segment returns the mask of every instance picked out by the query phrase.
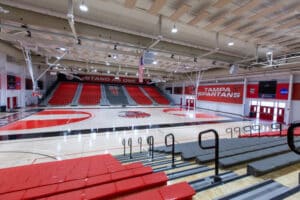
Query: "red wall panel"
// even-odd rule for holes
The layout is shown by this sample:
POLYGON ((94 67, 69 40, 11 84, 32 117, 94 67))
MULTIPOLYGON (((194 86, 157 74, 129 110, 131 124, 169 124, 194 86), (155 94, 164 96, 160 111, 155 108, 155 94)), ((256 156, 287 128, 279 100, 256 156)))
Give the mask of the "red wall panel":
POLYGON ((259 87, 258 84, 251 84, 247 85, 247 98, 258 98, 259 87))
POLYGON ((197 99, 199 100, 208 101, 220 102, 238 104, 242 104, 243 102, 243 86, 242 84, 239 84, 235 85, 217 85, 199 86, 198 89, 198 95, 197 99))

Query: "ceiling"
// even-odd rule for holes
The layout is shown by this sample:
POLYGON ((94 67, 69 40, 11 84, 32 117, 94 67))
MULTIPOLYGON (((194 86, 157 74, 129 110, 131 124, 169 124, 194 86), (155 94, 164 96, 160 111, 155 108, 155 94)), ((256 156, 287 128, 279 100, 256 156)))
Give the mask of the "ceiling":
POLYGON ((268 64, 259 64, 266 60, 266 53, 272 50, 274 58, 285 57, 296 55, 300 52, 300 0, 188 0, 184 1, 178 0, 84 0, 90 11, 84 12, 79 10, 80 0, 0 0, 0 25, 1 29, 0 40, 18 49, 22 47, 31 51, 33 62, 37 64, 44 64, 46 56, 49 61, 59 63, 51 70, 69 70, 73 72, 88 73, 117 74, 125 76, 136 76, 140 60, 140 56, 147 51, 153 52, 157 64, 148 64, 144 66, 146 76, 153 78, 163 78, 169 80, 180 77, 185 73, 203 71, 219 74, 227 73, 232 64, 239 66, 241 73, 251 68, 273 70, 274 68, 266 68, 268 64), (174 24, 178 29, 178 33, 170 33, 174 24), (234 46, 228 46, 228 42, 233 42, 234 46), (61 47, 68 50, 62 52, 61 47), (57 62, 56 57, 61 57, 57 62))

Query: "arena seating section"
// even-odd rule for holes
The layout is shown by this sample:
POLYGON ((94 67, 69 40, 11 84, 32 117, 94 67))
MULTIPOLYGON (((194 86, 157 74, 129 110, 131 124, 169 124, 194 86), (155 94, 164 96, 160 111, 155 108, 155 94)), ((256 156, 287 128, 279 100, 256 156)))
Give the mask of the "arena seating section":
POLYGON ((153 86, 133 85, 111 84, 89 83, 65 82, 61 82, 53 93, 48 102, 49 105, 58 106, 64 106, 72 104, 73 106, 77 105, 100 105, 102 99, 104 103, 103 105, 151 105, 155 104, 164 105, 168 105, 171 103, 157 88, 153 86), (103 88, 103 91, 100 89, 103 88))
POLYGON ((159 104, 166 105, 170 104, 170 101, 160 93, 157 89, 157 88, 149 86, 143 86, 143 89, 147 92, 149 96, 159 104))
POLYGON ((99 84, 84 83, 82 89, 81 94, 79 100, 79 104, 82 105, 96 105, 100 104, 101 94, 101 85, 99 84))
POLYGON ((109 199, 113 198, 124 199, 191 199, 195 192, 186 182, 166 186, 168 178, 164 172, 153 173, 152 167, 143 166, 140 162, 128 164, 122 164, 110 154, 105 155, 93 156, 52 162, 0 169, 0 199, 18 200, 21 199, 34 199, 41 198, 49 200, 56 199, 70 200, 83 199, 109 199))
POLYGON ((142 105, 151 105, 152 103, 152 101, 143 93, 139 87, 139 86, 132 85, 128 85, 124 87, 126 88, 126 89, 129 94, 136 103, 142 105))
POLYGON ((78 87, 78 83, 68 82, 61 82, 53 94, 51 99, 49 100, 48 104, 53 105, 67 105, 71 104, 76 92, 78 87))

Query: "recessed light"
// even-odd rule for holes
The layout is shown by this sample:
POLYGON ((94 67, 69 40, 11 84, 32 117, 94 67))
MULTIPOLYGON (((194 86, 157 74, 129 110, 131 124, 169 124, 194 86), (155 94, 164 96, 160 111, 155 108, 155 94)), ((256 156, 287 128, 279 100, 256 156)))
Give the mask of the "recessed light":
POLYGON ((228 46, 234 46, 234 42, 230 42, 229 41, 228 46))
POLYGON ((68 50, 67 49, 63 47, 60 47, 59 50, 64 51, 68 50))
POLYGON ((110 64, 110 63, 106 61, 106 65, 109 66, 110 64))
POLYGON ((153 62, 153 64, 157 65, 155 64, 159 63, 155 60, 153 62))
POLYGON ((84 12, 87 12, 88 11, 88 7, 83 0, 79 6, 79 9, 84 12))
POLYGON ((265 54, 270 55, 274 53, 271 51, 269 51, 265 54))
POLYGON ((117 55, 113 55, 113 59, 117 59, 117 55))
POLYGON ((108 69, 107 73, 110 74, 110 71, 108 69))

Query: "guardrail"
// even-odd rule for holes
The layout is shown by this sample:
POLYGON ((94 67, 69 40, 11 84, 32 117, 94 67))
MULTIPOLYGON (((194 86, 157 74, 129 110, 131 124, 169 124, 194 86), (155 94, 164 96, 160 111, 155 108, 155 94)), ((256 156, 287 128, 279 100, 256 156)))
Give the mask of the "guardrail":
POLYGON ((214 158, 215 166, 215 173, 214 180, 215 182, 219 182, 223 180, 219 177, 219 136, 216 130, 212 129, 208 129, 210 130, 203 131, 198 134, 198 143, 200 148, 205 149, 215 149, 215 160, 214 158), (202 143, 202 135, 206 134, 209 133, 213 133, 215 137, 215 142, 214 146, 203 146, 202 143))
POLYGON ((300 148, 298 148, 295 146, 294 137, 294 132, 295 128, 296 128, 300 127, 300 123, 293 123, 295 124, 291 124, 291 125, 288 129, 287 138, 288 144, 291 150, 297 154, 299 154, 300 156, 300 148))
POLYGON ((142 137, 139 137, 138 139, 138 143, 140 146, 140 153, 142 153, 142 137))
POLYGON ((171 145, 172 149, 172 166, 174 169, 175 165, 175 139, 174 134, 170 133, 171 134, 167 134, 165 137, 165 143, 166 147, 170 147, 171 145), (172 141, 172 144, 168 144, 168 137, 171 137, 172 141))
POLYGON ((151 157, 153 161, 154 155, 154 137, 152 136, 148 136, 147 139, 147 143, 149 146, 149 154, 151 157))

